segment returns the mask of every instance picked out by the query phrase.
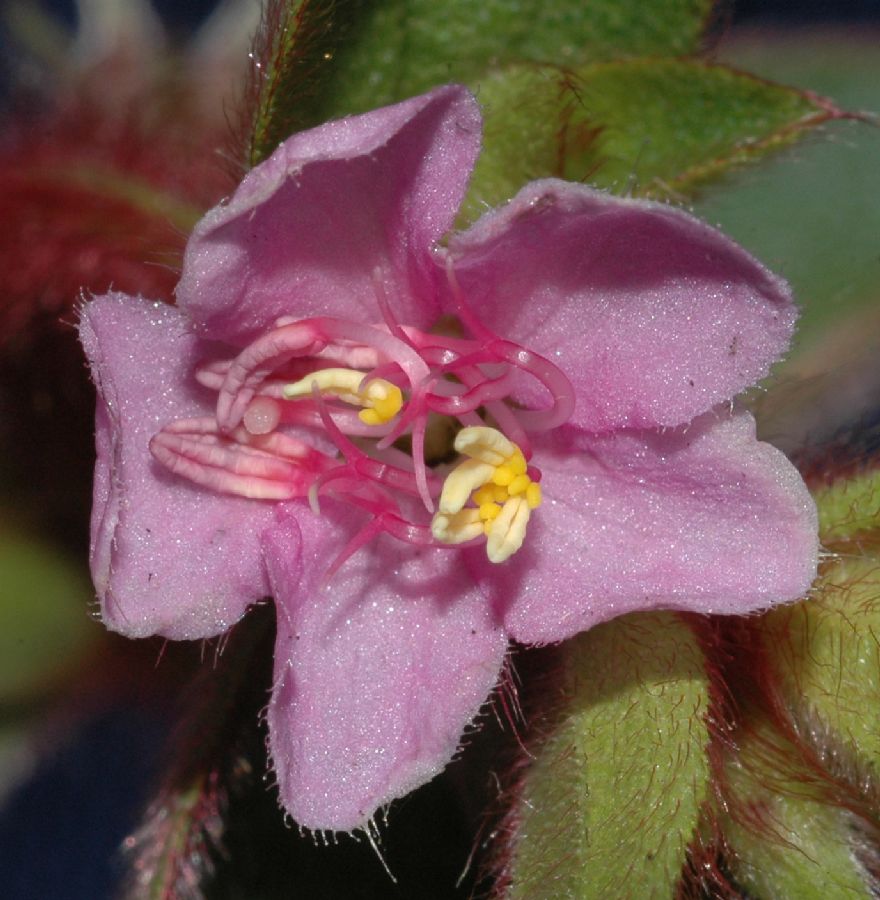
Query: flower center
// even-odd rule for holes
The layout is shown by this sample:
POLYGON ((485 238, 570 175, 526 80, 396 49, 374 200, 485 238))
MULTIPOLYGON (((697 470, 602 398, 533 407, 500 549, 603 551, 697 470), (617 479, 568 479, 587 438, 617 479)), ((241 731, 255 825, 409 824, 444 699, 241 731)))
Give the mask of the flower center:
POLYGON ((548 360, 486 328, 466 306, 450 271, 450 283, 466 335, 424 333, 394 320, 378 275, 373 279, 384 322, 374 326, 335 318, 283 319, 230 360, 206 362, 196 372, 197 381, 217 392, 216 416, 170 423, 151 440, 154 458, 174 472, 212 490, 265 500, 308 498, 316 512, 324 495, 344 500, 369 515, 330 570, 381 532, 420 546, 443 548, 484 540, 489 560, 503 563, 522 546, 531 513, 541 505, 540 471, 531 463, 531 434, 562 425, 573 409, 574 394, 567 377, 548 360), (426 463, 426 433, 429 421, 453 422, 455 451, 461 460, 443 478, 426 463), (525 375, 542 383, 551 403, 542 409, 529 409, 511 400, 512 391, 525 375), (412 451, 400 449, 405 437, 412 451))
POLYGON ((487 539, 487 557, 494 563, 503 562, 519 549, 524 541, 531 510, 540 506, 542 498, 536 470, 529 471, 527 462, 520 448, 496 429, 489 427, 466 427, 455 438, 455 449, 468 458, 453 469, 444 482, 439 501, 439 510, 433 517, 431 527, 434 537, 442 543, 459 544, 485 535, 487 539))

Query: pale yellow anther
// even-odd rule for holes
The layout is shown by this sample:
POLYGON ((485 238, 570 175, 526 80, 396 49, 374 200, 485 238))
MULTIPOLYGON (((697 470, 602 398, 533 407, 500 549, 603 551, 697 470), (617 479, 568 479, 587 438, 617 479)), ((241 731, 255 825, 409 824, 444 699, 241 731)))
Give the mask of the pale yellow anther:
POLYGON ((438 513, 431 524, 435 539, 448 543, 460 543, 485 533, 487 539, 486 550, 489 560, 495 563, 504 561, 522 547, 531 511, 541 505, 541 487, 528 475, 528 464, 521 450, 496 429, 485 427, 468 427, 460 430, 455 442, 456 450, 469 458, 455 467, 445 480, 441 494, 438 513))
POLYGON ((530 509, 536 509, 541 505, 542 499, 542 490, 540 484, 536 482, 531 482, 528 486, 525 493, 525 497, 530 509))
POLYGON ((520 497, 515 497, 508 500, 502 508, 500 513, 492 522, 487 534, 487 556, 492 563, 502 563, 520 549, 524 541, 530 514, 530 508, 525 499, 520 497))
POLYGON ((442 543, 453 544, 462 543, 473 539, 485 533, 483 521, 480 517, 479 510, 472 508, 465 508, 452 515, 448 515, 441 512, 436 513, 432 519, 431 528, 434 538, 442 543))
POLYGON ((464 507, 473 492, 487 483, 491 478, 494 472, 494 467, 477 459, 468 459, 456 467, 447 477, 443 485, 439 502, 439 511, 447 515, 456 513, 464 507))
POLYGON ((344 402, 354 405, 364 407, 359 413, 359 417, 365 424, 372 425, 384 424, 396 416, 403 404, 403 396, 399 387, 384 379, 379 378, 370 380, 361 388, 365 374, 359 370, 342 368, 328 368, 318 370, 293 383, 286 384, 283 389, 283 396, 287 399, 310 396, 317 385, 318 392, 331 394, 344 402))
POLYGON ((474 459, 478 459, 492 466, 499 466, 515 454, 519 449, 500 432, 496 429, 484 426, 471 426, 463 428, 457 435, 454 444, 455 450, 459 453, 474 459))

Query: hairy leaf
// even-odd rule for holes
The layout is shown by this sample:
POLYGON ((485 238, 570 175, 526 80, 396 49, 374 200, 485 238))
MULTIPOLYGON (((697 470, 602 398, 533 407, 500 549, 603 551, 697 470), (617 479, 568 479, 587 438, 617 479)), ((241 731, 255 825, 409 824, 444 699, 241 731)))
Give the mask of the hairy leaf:
POLYGON ((765 618, 763 631, 770 659, 778 675, 783 701, 791 711, 799 731, 832 768, 841 767, 839 774, 858 784, 869 770, 875 779, 880 775, 880 626, 880 566, 875 559, 841 558, 826 568, 810 601, 773 611, 765 618))
POLYGON ((708 704, 708 684, 702 652, 687 624, 672 614, 636 614, 601 625, 566 645, 564 696, 558 719, 524 776, 514 813, 512 855, 507 871, 511 898, 618 898, 638 884, 638 897, 669 898, 678 880, 708 782, 706 709, 708 704))
POLYGON ((845 541, 849 542, 861 540, 865 543, 871 535, 876 540, 880 531, 880 470, 874 469, 855 473, 847 477, 842 477, 814 490, 820 521, 820 533, 826 543, 845 541))
POLYGON ((731 69, 694 60, 634 59, 568 69, 552 66, 518 66, 496 71, 476 84, 486 117, 484 149, 471 190, 469 215, 474 216, 482 202, 493 205, 510 197, 527 179, 552 175, 589 183, 621 193, 660 197, 686 194, 702 183, 788 143, 810 129, 842 114, 836 108, 812 95, 769 83, 731 69))
POLYGON ((724 781, 731 799, 719 810, 720 822, 728 846, 727 863, 735 880, 752 897, 779 900, 826 900, 830 898, 874 898, 872 878, 859 859, 871 857, 870 844, 876 837, 869 825, 835 802, 830 788, 812 776, 793 746, 763 725, 737 736, 737 752, 728 756, 724 768, 724 781))
POLYGON ((593 0, 589 3, 537 0, 452 0, 441 4, 428 0, 275 0, 269 4, 256 46, 252 99, 255 112, 249 130, 248 162, 251 166, 264 158, 290 133, 336 116, 365 111, 409 97, 440 84, 456 81, 477 85, 487 66, 526 61, 572 65, 639 55, 684 55, 698 51, 714 0, 593 0))
POLYGON ((248 108, 246 164, 252 167, 269 156, 279 144, 293 132, 317 124, 322 118, 319 108, 324 88, 338 66, 336 59, 337 49, 358 22, 370 0, 269 0, 255 41, 248 108))

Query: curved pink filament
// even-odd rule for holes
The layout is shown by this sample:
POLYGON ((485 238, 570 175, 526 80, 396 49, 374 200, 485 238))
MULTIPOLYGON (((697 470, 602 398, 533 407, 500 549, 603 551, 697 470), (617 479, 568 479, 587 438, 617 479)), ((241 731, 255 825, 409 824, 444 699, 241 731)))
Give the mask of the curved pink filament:
POLYGON ((377 302, 384 322, 392 335, 415 350, 415 346, 408 335, 394 315, 378 268, 372 272, 372 280, 377 302))
POLYGON ((472 334, 485 345, 487 350, 496 354, 498 358, 526 372, 542 383, 554 400, 549 408, 541 410, 524 410, 518 412, 518 419, 525 430, 548 430, 562 424, 570 418, 575 406, 576 399, 573 387, 564 373, 547 359, 512 342, 502 339, 484 324, 469 307, 456 277, 451 256, 447 255, 445 269, 456 309, 460 317, 472 334))
POLYGON ((382 450, 387 448, 403 435, 418 418, 426 416, 427 412, 426 405, 427 393, 434 383, 434 379, 430 380, 417 386, 410 396, 402 411, 399 415, 397 421, 388 432, 377 444, 377 449, 382 450))
POLYGON ((425 435, 427 423, 427 417, 423 416, 415 420, 412 431, 412 454, 415 471, 415 479, 418 493, 428 513, 434 513, 434 504, 429 489, 424 449, 425 445, 425 435))
MULTIPOLYGON (((346 460, 339 468, 382 485, 388 486, 412 495, 421 496, 418 486, 417 477, 412 473, 391 464, 371 458, 361 450, 340 431, 333 420, 320 394, 316 390, 315 400, 325 428, 328 435, 342 453, 346 460)), ((440 485, 435 483, 435 490, 439 495, 440 485)))
MULTIPOLYGON (((513 410, 504 402, 497 400, 486 402, 486 409, 492 416, 502 432, 519 447, 527 460, 532 456, 531 442, 513 410)), ((459 370, 459 378, 468 386, 478 383, 481 376, 480 370, 475 367, 466 367, 459 370)))
POLYGON ((475 338, 483 342, 490 342, 497 340, 497 336, 486 326, 482 322, 470 308, 466 301, 455 273, 452 256, 447 254, 446 259, 445 270, 458 316, 475 338))
MULTIPOLYGON (((501 400, 509 396, 511 387, 512 377, 509 371, 495 378, 489 378, 482 374, 480 379, 472 379, 466 391, 452 396, 441 396, 433 391, 426 402, 430 410, 441 414, 457 416, 464 412, 471 412, 491 401, 501 400)), ((456 368, 451 372, 464 381, 460 370, 456 368)))
POLYGON ((219 392, 217 403, 217 420, 222 430, 229 431, 239 424, 246 408, 260 384, 278 367, 295 356, 310 356, 327 345, 327 340, 316 328, 313 321, 301 321, 268 332, 246 347, 230 365, 219 392))
POLYGON ((553 401, 550 407, 540 410, 517 410, 517 417, 525 429, 538 431, 549 430, 565 423, 574 411, 576 400, 574 388, 565 374, 556 366, 547 359, 512 342, 499 340, 493 346, 500 358, 526 372, 540 382, 550 394, 553 401))
POLYGON ((379 379, 383 379, 400 386, 398 382, 402 373, 398 364, 392 361, 387 363, 381 364, 367 371, 359 385, 359 389, 362 390, 367 386, 369 382, 379 379))
POLYGON ((295 357, 312 356, 332 343, 348 342, 360 346, 371 346, 389 360, 395 360, 411 383, 416 384, 428 375, 428 366, 411 347, 391 335, 373 327, 328 317, 321 317, 297 322, 268 332, 249 345, 232 363, 227 372, 217 401, 217 419, 222 429, 228 431, 236 426, 258 387, 279 367, 295 357))

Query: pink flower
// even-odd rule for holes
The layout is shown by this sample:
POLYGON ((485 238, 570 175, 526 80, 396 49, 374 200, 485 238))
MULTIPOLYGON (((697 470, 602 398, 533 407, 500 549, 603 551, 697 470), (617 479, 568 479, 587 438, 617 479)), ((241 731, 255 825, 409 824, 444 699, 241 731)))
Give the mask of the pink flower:
POLYGON ((623 200, 557 180, 537 181, 444 246, 478 151, 481 122, 476 101, 464 88, 448 86, 397 105, 295 135, 246 177, 233 197, 207 214, 190 238, 175 309, 114 293, 95 299, 83 309, 81 331, 99 393, 92 567, 106 625, 126 635, 198 640, 224 632, 264 595, 276 598, 275 682, 268 710, 270 748, 283 805, 299 824, 341 831, 363 826, 378 807, 427 781, 446 764, 498 678, 509 637, 529 643, 555 642, 628 611, 663 608, 739 614, 800 597, 816 574, 816 513, 801 479, 781 453, 755 439, 752 418, 727 400, 764 375, 788 344, 796 315, 786 285, 722 235, 681 212, 659 204, 623 200), (421 454, 425 431, 451 458, 432 469, 421 454), (462 427, 455 452, 443 426, 462 427))

